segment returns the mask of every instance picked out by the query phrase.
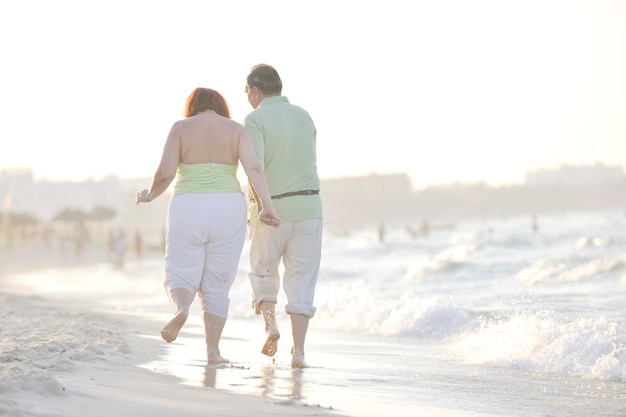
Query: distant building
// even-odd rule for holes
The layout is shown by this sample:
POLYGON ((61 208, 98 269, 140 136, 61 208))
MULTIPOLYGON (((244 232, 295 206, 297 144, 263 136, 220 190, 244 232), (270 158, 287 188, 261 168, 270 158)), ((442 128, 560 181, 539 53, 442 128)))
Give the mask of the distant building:
POLYGON ((544 185, 558 185, 579 186, 617 184, 625 182, 626 178, 624 170, 621 166, 607 166, 600 164, 589 166, 577 166, 565 165, 553 170, 543 169, 532 171, 526 174, 525 179, 525 185, 529 186, 544 185))
POLYGON ((160 234, 163 228, 168 200, 167 194, 150 204, 139 207, 135 204, 135 196, 138 191, 149 186, 152 178, 120 179, 113 176, 98 180, 89 180, 77 182, 67 181, 35 181, 32 169, 0 170, 0 213, 28 214, 36 218, 41 226, 52 223, 60 225, 60 221, 55 221, 55 217, 65 210, 77 210, 87 214, 99 207, 111 208, 116 214, 110 223, 135 229, 154 230, 160 234))
MULTIPOLYGON (((406 173, 374 174, 360 176, 325 179, 321 180, 321 194, 324 210, 325 230, 348 231, 364 227, 378 228, 383 232, 391 228, 420 225, 425 222, 446 223, 475 218, 484 219, 495 216, 528 215, 584 209, 608 208, 626 210, 626 177, 622 167, 595 165, 591 166, 564 166, 554 170, 539 170, 527 173, 524 185, 494 188, 481 184, 432 187, 417 191, 406 173)), ((66 211, 81 211, 88 214, 103 208, 115 211, 114 217, 103 220, 89 219, 85 227, 102 236, 112 227, 123 227, 129 233, 140 231, 146 245, 161 245, 169 200, 169 192, 149 204, 135 205, 136 193, 150 185, 151 177, 123 179, 112 176, 98 180, 88 180, 80 182, 35 180, 32 170, 0 170, 0 250, 3 231, 6 236, 9 222, 22 215, 35 217, 39 230, 48 229, 63 230, 73 225, 60 215, 66 211)))
POLYGON ((0 211, 7 211, 14 207, 21 207, 26 205, 30 202, 26 200, 25 195, 32 194, 34 190, 33 171, 29 169, 7 169, 3 170, 0 170, 0 211))

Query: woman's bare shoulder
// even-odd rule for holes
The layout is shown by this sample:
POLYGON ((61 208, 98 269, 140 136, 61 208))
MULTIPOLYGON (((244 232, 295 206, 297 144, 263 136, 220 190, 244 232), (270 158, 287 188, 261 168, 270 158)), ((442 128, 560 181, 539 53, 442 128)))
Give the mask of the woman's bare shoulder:
POLYGON ((181 119, 174 122, 171 129, 173 130, 178 129, 188 124, 189 124, 190 119, 188 118, 186 119, 181 119))
POLYGON ((232 119, 224 117, 222 117, 225 123, 231 126, 236 129, 243 129, 243 128, 242 124, 232 119))
POLYGON ((228 131, 229 132, 233 135, 237 137, 241 136, 245 131, 241 123, 238 122, 228 118, 223 118, 223 124, 221 125, 224 131, 228 131))
POLYGON ((172 127, 172 131, 184 131, 189 129, 202 128, 203 126, 212 125, 224 131, 228 131, 240 133, 244 130, 242 124, 229 118, 218 115, 214 115, 214 118, 201 118, 194 116, 176 121, 172 127))

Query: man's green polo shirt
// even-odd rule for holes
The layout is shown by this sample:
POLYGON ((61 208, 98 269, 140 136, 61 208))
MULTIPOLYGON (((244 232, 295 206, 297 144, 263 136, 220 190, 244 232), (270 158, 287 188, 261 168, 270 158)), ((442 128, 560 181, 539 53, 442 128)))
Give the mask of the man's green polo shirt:
MULTIPOLYGON (((316 163, 316 128, 309 114, 303 108, 290 104, 286 96, 274 96, 265 98, 256 109, 245 118, 243 125, 252 138, 260 164, 264 168, 271 195, 275 196, 283 193, 307 190, 320 190, 320 184, 316 163)), ((282 221, 286 222, 322 218, 322 206, 320 194, 292 196, 271 200, 282 221)), ((251 204, 248 215, 251 226, 259 226, 256 204, 251 204)))

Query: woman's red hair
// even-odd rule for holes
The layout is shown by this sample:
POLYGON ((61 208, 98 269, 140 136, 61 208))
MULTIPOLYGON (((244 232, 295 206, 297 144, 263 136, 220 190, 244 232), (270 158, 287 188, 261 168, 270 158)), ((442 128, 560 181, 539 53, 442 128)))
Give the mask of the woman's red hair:
POLYGON ((189 96, 186 103, 184 115, 186 117, 194 116, 201 112, 208 110, 212 110, 223 117, 230 118, 230 112, 228 104, 222 95, 215 90, 204 88, 196 88, 189 96))

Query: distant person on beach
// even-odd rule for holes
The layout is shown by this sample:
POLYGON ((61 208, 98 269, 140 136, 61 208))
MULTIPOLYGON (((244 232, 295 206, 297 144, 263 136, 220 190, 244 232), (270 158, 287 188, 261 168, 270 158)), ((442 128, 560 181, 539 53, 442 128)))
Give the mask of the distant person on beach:
POLYGON ((229 302, 229 293, 235 278, 246 233, 246 202, 236 176, 237 166, 241 163, 258 197, 256 207, 259 213, 257 221, 271 227, 279 227, 280 220, 273 207, 263 170, 257 159, 253 143, 241 124, 231 120, 227 103, 221 94, 212 89, 197 88, 188 96, 183 119, 173 124, 166 141, 161 160, 150 187, 136 194, 136 203, 148 203, 164 193, 176 176, 177 179, 169 205, 165 233, 165 289, 175 309, 175 316, 161 331, 162 338, 169 343, 176 339, 189 314, 189 309, 197 292, 201 302, 209 364, 228 363, 219 352, 219 342, 227 317, 229 302))
POLYGON ((126 237, 125 232, 120 228, 118 228, 113 231, 112 236, 113 254, 113 262, 114 266, 118 269, 122 268, 124 264, 125 254, 128 246, 126 237))
POLYGON ((141 232, 137 230, 135 233, 134 240, 134 247, 137 259, 141 260, 143 255, 143 238, 141 232))
MULTIPOLYGON (((280 335, 275 316, 275 308, 280 284, 279 265, 282 259, 284 267, 283 287, 287 298, 286 312, 291 318, 293 342, 291 365, 297 368, 306 367, 304 348, 309 319, 314 316, 316 309, 313 304, 321 257, 322 223, 322 202, 319 194, 320 186, 316 163, 316 129, 310 115, 303 109, 291 104, 282 93, 282 82, 276 70, 268 65, 262 64, 253 67, 246 79, 246 91, 249 102, 254 109, 244 120, 244 128, 251 136, 260 162, 265 171, 274 205, 282 220, 281 227, 277 229, 261 225, 256 219, 256 207, 251 204, 248 218, 251 231, 250 261, 251 267, 249 277, 253 293, 253 305, 256 313, 262 315, 265 323, 266 339, 261 351, 270 358, 275 355, 280 335)), ((259 199, 252 188, 251 197, 254 201, 259 199)))

